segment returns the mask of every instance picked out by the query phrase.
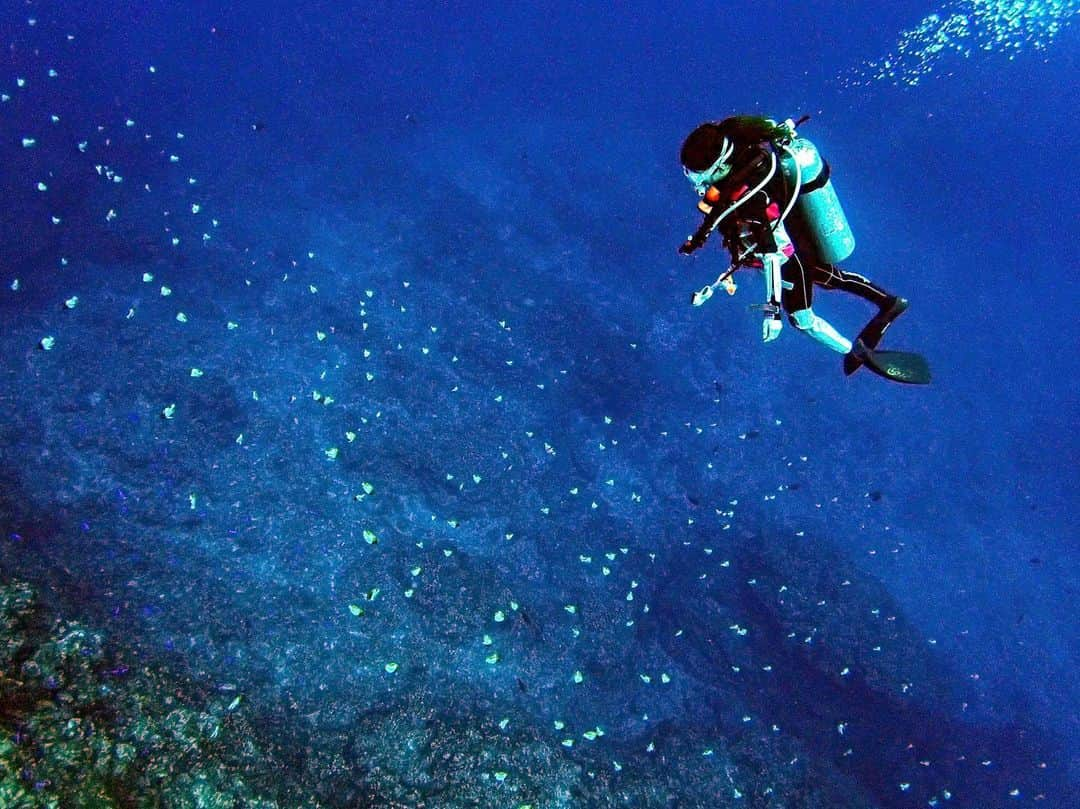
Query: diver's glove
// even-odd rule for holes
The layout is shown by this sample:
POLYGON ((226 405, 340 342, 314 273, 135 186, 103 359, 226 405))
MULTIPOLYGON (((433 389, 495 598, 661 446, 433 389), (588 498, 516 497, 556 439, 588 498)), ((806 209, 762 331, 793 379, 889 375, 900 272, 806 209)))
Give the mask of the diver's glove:
POLYGON ((781 332, 783 325, 783 321, 779 314, 767 315, 763 321, 762 338, 764 343, 770 342, 778 338, 781 332))
POLYGON ((689 255, 704 246, 707 237, 701 237, 700 232, 692 235, 678 248, 679 255, 689 255))

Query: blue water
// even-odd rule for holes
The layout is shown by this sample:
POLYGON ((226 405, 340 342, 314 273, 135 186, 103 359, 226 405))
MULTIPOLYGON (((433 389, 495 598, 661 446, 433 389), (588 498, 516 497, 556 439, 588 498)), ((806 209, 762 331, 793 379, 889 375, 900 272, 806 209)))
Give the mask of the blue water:
MULTIPOLYGON (((33 582, 57 614, 102 628, 119 651, 213 688, 236 687, 262 747, 276 751, 281 782, 321 806, 1068 807, 1080 779, 1076 508, 1078 351, 1073 327, 1080 291, 1071 253, 1077 238, 1077 3, 916 3, 875 7, 836 3, 626 3, 504 8, 503 4, 189 3, 3 3, 0 123, 4 209, 0 219, 0 574, 33 582), (682 138, 700 122, 742 112, 812 118, 803 131, 825 152, 859 246, 846 265, 912 301, 886 343, 926 354, 935 375, 930 387, 900 387, 864 371, 846 379, 837 357, 789 327, 775 344, 760 343, 755 280, 696 309, 687 300, 727 264, 716 245, 685 259, 674 250, 701 220, 677 159, 682 138), (972 53, 896 51, 932 12, 970 15, 972 53), (915 73, 880 74, 888 54, 915 73)), ((870 315, 864 302, 819 291, 814 308, 850 337, 870 315)))

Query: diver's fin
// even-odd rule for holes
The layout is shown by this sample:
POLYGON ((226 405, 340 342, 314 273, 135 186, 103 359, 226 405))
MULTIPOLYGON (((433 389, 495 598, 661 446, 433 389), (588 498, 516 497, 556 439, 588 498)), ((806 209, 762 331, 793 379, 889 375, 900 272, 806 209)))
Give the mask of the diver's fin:
MULTIPOLYGON (((873 351, 880 342, 890 325, 902 314, 907 310, 909 303, 904 297, 894 297, 891 303, 870 320, 858 335, 852 346, 861 342, 868 351, 873 351)), ((851 375, 863 364, 864 360, 852 347, 852 351, 845 355, 843 367, 845 375, 851 375)))
POLYGON ((880 376, 893 381, 909 384, 929 384, 931 380, 931 373, 928 363, 922 355, 914 353, 898 351, 875 351, 864 348, 860 353, 867 368, 880 376))

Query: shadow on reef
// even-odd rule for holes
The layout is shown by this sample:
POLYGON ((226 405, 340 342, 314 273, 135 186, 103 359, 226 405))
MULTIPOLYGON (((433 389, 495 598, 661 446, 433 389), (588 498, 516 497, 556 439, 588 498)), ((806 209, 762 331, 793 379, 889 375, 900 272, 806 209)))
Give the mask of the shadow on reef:
POLYGON ((87 570, 74 569, 66 563, 66 537, 72 534, 69 526, 78 524, 66 507, 56 504, 46 511, 39 510, 23 488, 20 479, 5 468, 0 468, 0 577, 9 578, 14 570, 24 571, 33 570, 38 574, 33 584, 44 592, 63 594, 63 600, 68 604, 85 606, 103 603, 104 584, 100 579, 88 574, 87 570))
POLYGON ((656 639, 686 671, 699 673, 703 689, 711 693, 709 709, 724 733, 739 733, 727 697, 737 693, 752 713, 800 740, 804 748, 855 780, 881 806, 944 805, 980 807, 999 805, 1013 788, 1028 796, 1068 794, 1040 764, 1053 757, 1059 742, 1032 728, 1015 725, 989 727, 963 721, 962 681, 940 653, 932 653, 927 639, 905 623, 885 589, 849 568, 823 544, 792 537, 782 543, 745 532, 730 549, 731 585, 703 587, 697 571, 684 564, 669 565, 670 574, 656 588, 656 639), (675 638, 673 626, 683 629, 683 636, 675 638))

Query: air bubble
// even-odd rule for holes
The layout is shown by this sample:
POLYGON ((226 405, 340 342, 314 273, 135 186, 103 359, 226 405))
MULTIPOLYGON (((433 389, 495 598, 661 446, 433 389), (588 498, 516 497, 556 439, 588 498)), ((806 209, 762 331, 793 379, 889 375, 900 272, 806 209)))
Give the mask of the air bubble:
POLYGON ((892 51, 880 58, 867 61, 837 78, 843 87, 867 86, 882 81, 898 86, 916 86, 939 71, 948 58, 968 58, 975 52, 1005 54, 1010 60, 1024 50, 1044 51, 1080 11, 1080 0, 961 0, 949 4, 938 13, 928 15, 912 28, 901 32, 892 51))

